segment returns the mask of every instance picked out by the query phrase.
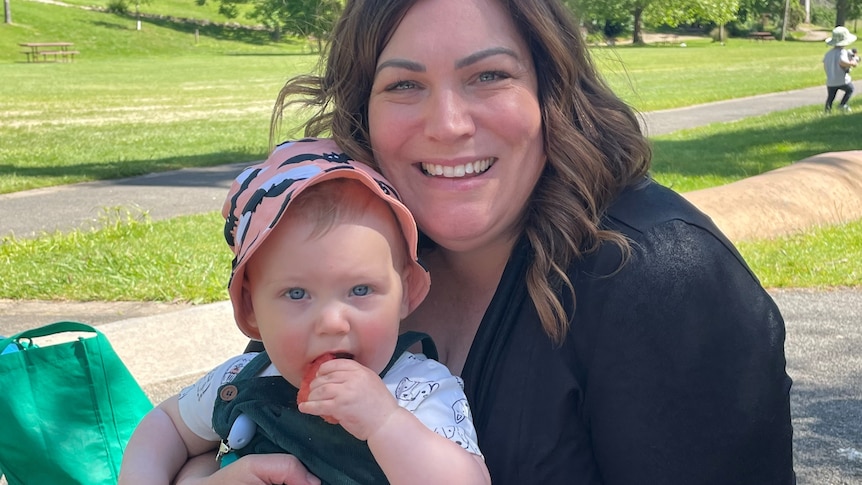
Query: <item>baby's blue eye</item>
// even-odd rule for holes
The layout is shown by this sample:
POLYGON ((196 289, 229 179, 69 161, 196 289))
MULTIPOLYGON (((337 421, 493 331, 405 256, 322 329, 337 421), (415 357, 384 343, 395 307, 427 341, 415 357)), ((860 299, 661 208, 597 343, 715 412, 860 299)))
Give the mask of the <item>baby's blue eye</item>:
POLYGON ((304 298, 306 294, 305 290, 301 288, 293 288, 287 291, 287 293, 288 297, 294 300, 299 300, 304 298))
POLYGON ((353 295, 358 296, 364 296, 370 293, 370 289, 368 285, 359 285, 354 287, 353 286, 352 293, 353 295))

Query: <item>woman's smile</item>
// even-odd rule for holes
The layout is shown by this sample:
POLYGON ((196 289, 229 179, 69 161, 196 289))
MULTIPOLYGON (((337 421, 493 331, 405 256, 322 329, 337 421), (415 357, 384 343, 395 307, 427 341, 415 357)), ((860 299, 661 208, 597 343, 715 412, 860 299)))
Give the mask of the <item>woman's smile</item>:
POLYGON ((426 175, 434 177, 459 178, 475 175, 479 175, 487 171, 496 161, 495 157, 490 157, 469 163, 456 165, 452 166, 432 163, 421 163, 421 169, 426 175))

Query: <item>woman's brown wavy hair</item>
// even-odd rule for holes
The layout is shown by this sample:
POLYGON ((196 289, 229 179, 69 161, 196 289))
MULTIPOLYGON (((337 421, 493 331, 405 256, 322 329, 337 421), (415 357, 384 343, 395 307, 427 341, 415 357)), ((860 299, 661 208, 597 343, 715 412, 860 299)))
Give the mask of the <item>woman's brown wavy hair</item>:
MULTIPOLYGON (((568 9, 558 0, 499 0, 510 15, 531 51, 538 80, 538 92, 543 121, 544 145, 548 162, 524 213, 524 231, 534 254, 527 276, 528 291, 547 334, 559 344, 565 336, 574 307, 574 289, 566 274, 568 266, 606 241, 619 246, 626 261, 630 252, 629 242, 620 233, 600 229, 601 216, 621 190, 640 181, 647 173, 651 158, 650 146, 641 132, 635 113, 611 91, 599 74, 589 56, 582 36, 568 9), (558 292, 564 288, 572 298, 572 308, 565 308, 558 292)), ((279 94, 273 113, 270 136, 274 142, 285 108, 295 105, 313 110, 311 118, 305 123, 305 136, 331 135, 350 156, 374 165, 368 127, 368 103, 379 55, 406 12, 416 0, 349 0, 334 29, 321 65, 322 75, 302 75, 289 80, 279 94)))

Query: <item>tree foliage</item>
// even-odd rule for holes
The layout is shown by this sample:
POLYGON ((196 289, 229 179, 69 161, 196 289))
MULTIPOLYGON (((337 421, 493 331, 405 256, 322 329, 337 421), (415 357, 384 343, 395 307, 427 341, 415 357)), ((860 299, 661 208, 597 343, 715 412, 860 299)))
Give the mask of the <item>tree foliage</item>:
MULTIPOLYGON (((303 38, 316 40, 319 51, 321 46, 321 41, 331 30, 343 7, 343 0, 213 0, 219 2, 219 12, 229 18, 236 18, 240 15, 241 5, 250 5, 251 9, 246 12, 246 17, 259 22, 273 31, 273 39, 278 40, 285 34, 303 38)), ((204 5, 208 0, 196 0, 197 5, 204 5)))
POLYGON ((740 0, 570 0, 569 5, 585 20, 596 23, 617 22, 615 23, 631 22, 632 32, 632 42, 643 43, 642 30, 645 23, 653 25, 666 25, 672 27, 700 22, 706 22, 721 25, 734 19, 740 6, 740 0))

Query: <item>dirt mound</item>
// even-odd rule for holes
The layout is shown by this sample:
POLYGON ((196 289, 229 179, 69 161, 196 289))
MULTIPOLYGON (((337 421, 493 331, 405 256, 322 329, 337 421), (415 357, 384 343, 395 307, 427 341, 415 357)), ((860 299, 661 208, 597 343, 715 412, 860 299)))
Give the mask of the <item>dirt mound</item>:
POLYGON ((862 219, 862 150, 854 151, 825 153, 804 159, 788 166, 722 186, 690 192, 682 195, 709 215, 720 229, 734 242, 745 240, 768 239, 805 231, 813 227, 840 224, 862 219))

